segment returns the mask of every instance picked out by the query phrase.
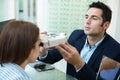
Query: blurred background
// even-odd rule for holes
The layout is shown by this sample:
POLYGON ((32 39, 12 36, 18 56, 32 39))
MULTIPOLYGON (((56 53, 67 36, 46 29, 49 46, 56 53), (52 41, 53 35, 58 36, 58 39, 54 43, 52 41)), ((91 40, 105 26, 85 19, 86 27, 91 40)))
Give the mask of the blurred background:
MULTIPOLYGON (((60 33, 62 32, 67 34, 68 37, 72 31, 76 29, 83 29, 84 25, 84 20, 85 14, 88 8, 88 5, 94 1, 101 1, 107 4, 112 9, 113 13, 112 19, 110 27, 107 32, 111 35, 118 41, 120 42, 120 35, 119 37, 120 31, 120 26, 119 28, 120 22, 120 9, 119 11, 120 5, 120 0, 0 0, 0 32, 2 29, 4 24, 10 20, 15 19, 20 20, 24 20, 32 22, 36 24, 37 24, 40 29, 41 32, 46 31, 49 33, 60 33)), ((66 68, 65 69, 66 63, 64 60, 61 61, 53 65, 58 68, 62 71, 65 72, 66 68), (59 66, 62 65, 64 66, 59 66)))

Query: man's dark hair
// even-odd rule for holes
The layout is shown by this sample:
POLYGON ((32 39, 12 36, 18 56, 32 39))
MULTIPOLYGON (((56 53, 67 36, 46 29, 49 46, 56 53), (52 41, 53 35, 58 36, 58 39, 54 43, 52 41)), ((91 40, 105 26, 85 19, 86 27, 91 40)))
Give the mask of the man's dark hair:
POLYGON ((110 7, 105 4, 99 1, 96 2, 93 2, 93 3, 89 5, 89 9, 90 8, 94 7, 92 8, 98 8, 102 10, 102 13, 103 23, 107 21, 111 22, 112 12, 110 8, 108 8, 110 7))

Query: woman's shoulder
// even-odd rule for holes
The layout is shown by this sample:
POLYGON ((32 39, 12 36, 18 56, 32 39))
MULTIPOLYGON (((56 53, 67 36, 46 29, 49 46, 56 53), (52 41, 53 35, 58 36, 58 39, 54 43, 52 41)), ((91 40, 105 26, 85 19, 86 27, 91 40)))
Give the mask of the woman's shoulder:
POLYGON ((3 80, 2 78, 4 78, 4 80, 9 80, 8 79, 12 80, 16 80, 17 79, 18 80, 23 78, 27 80, 29 80, 26 78, 29 78, 30 79, 28 75, 26 73, 21 67, 16 64, 10 63, 6 63, 1 66, 0 67, 0 80, 3 80))

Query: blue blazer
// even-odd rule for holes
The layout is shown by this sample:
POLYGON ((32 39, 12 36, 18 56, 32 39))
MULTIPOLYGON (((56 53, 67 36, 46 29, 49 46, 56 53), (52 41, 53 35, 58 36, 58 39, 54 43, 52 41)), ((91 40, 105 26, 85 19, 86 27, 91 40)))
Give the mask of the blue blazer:
MULTIPOLYGON (((76 71, 73 65, 72 65, 68 63, 67 64, 67 74, 71 75, 71 76, 75 77, 80 80, 95 80, 96 78, 96 74, 99 68, 99 66, 101 62, 103 55, 107 56, 111 58, 120 62, 120 44, 109 35, 106 32, 106 35, 104 39, 101 43, 96 49, 90 59, 89 62, 82 67, 81 70, 80 69, 77 73, 76 71)), ((80 54, 81 50, 83 47, 85 43, 86 38, 87 36, 85 35, 83 30, 76 30, 74 31, 73 31, 68 40, 68 44, 69 43, 77 49, 80 54)), ((63 58, 57 49, 52 49, 54 50, 49 50, 48 52, 48 56, 44 59, 41 61, 52 64, 62 59, 63 59, 63 58)))

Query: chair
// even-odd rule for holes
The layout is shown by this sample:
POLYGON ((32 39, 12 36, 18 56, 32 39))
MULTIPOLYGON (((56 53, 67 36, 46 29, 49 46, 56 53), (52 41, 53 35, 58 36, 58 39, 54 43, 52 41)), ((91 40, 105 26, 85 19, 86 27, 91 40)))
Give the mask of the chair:
POLYGON ((100 66, 99 70, 97 74, 96 80, 119 80, 118 77, 119 79, 120 73, 120 63, 116 61, 105 56, 102 60, 100 66))

